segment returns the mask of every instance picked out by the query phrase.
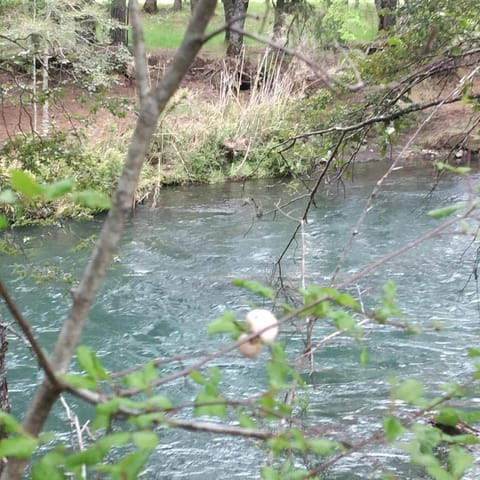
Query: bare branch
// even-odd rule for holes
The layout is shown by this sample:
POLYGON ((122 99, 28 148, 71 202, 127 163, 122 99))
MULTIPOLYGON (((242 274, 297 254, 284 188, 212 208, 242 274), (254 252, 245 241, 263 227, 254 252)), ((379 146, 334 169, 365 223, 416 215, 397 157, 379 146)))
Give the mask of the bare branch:
MULTIPOLYGON (((111 209, 103 227, 92 258, 74 295, 73 305, 63 325, 55 346, 50 364, 55 368, 55 374, 62 374, 66 372, 86 322, 88 312, 99 289, 123 231, 124 223, 130 211, 132 200, 146 152, 160 115, 169 100, 179 86, 181 80, 201 47, 204 31, 215 9, 216 0, 201 0, 191 19, 184 40, 165 75, 154 92, 146 96, 140 106, 140 112, 125 163, 122 175, 119 181, 111 209)), ((36 392, 23 423, 24 429, 31 434, 38 435, 59 395, 58 385, 51 382, 48 376, 36 392)), ((21 459, 11 459, 2 475, 3 480, 20 480, 27 461, 21 459)))
POLYGON ((193 422, 178 420, 167 420, 168 426, 191 431, 200 431, 225 435, 240 436, 259 439, 263 440, 267 440, 273 437, 273 433, 267 431, 255 429, 251 429, 232 426, 212 423, 197 422, 193 422))
POLYGON ((0 279, 0 296, 3 297, 12 316, 20 327, 33 351, 37 359, 40 366, 44 371, 47 377, 50 381, 53 387, 59 392, 62 390, 62 385, 57 379, 49 362, 42 349, 34 337, 30 324, 26 320, 10 296, 6 287, 0 279))

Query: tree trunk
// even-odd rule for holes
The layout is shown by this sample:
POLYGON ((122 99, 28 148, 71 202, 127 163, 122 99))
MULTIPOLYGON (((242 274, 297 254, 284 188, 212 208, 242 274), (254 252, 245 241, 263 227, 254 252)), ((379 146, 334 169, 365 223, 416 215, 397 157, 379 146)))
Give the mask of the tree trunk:
POLYGON ((181 11, 182 9, 182 0, 174 0, 173 5, 173 11, 181 11))
POLYGON ((195 8, 198 2, 198 0, 190 0, 191 12, 193 14, 195 8))
POLYGON ((396 14, 397 0, 375 0, 375 3, 379 19, 378 28, 379 32, 387 30, 391 28, 395 25, 396 21, 396 14))
MULTIPOLYGON (((7 380, 5 359, 8 346, 8 343, 6 339, 6 330, 4 326, 0 324, 0 410, 9 413, 10 411, 10 406, 8 392, 8 387, 7 380)), ((6 464, 5 459, 1 459, 0 462, 0 476, 6 464)), ((3 428, 0 428, 0 438, 4 438, 7 436, 3 428)))
POLYGON ((282 36, 282 32, 285 22, 285 0, 277 0, 275 4, 274 11, 274 21, 273 28, 272 41, 276 43, 279 42, 282 36))
POLYGON ((149 14, 151 14, 158 13, 158 9, 157 0, 145 0, 143 11, 149 14))
POLYGON ((227 56, 237 56, 241 53, 243 46, 243 33, 240 33, 243 31, 245 23, 245 17, 247 12, 249 0, 235 0, 233 12, 233 18, 237 18, 232 24, 232 28, 229 35, 229 40, 227 50, 227 56))
MULTIPOLYGON (((225 24, 229 25, 229 22, 233 19, 234 15, 234 0, 222 0, 222 1, 224 8, 224 12, 225 24)), ((227 25, 227 27, 225 30, 225 42, 228 44, 230 40, 230 29, 227 25)))
MULTIPOLYGON (((119 22, 123 25, 127 25, 127 10, 125 0, 112 0, 110 9, 111 17, 119 22)), ((110 31, 110 35, 112 43, 118 45, 122 44, 127 46, 128 42, 128 33, 126 28, 114 28, 110 31)))

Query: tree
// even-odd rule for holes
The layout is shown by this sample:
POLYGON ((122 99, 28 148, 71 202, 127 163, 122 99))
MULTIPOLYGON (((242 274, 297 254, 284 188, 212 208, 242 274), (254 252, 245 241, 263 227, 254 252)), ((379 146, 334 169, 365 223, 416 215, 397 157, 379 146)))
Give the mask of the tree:
MULTIPOLYGON (((24 431, 35 437, 39 435, 51 410, 63 388, 58 376, 66 373, 85 324, 88 312, 97 292, 120 239, 124 224, 131 208, 131 200, 147 150, 149 142, 155 130, 158 119, 168 101, 179 86, 180 81, 187 71, 202 45, 202 36, 215 8, 216 0, 202 0, 192 18, 184 41, 168 70, 156 89, 148 91, 148 73, 144 53, 144 48, 139 31, 138 7, 135 1, 131 1, 132 23, 135 34, 135 57, 140 103, 139 117, 124 168, 111 209, 100 236, 97 249, 85 271, 83 279, 75 293, 71 310, 63 325, 58 337, 52 357, 48 360, 41 352, 39 359, 45 368, 46 376, 34 397, 29 410, 26 414, 23 425, 24 431)), ((2 475, 2 480, 20 480, 26 464, 25 458, 11 458, 2 475)), ((121 4, 113 6, 121 11, 121 4)))
POLYGON ((143 11, 150 14, 153 14, 158 12, 158 9, 157 0, 145 0, 143 11))
POLYGON ((397 0, 375 0, 375 3, 379 19, 378 28, 379 32, 391 29, 395 25, 396 21, 396 16, 397 0))
POLYGON ((243 47, 243 32, 248 8, 249 0, 228 0, 224 2, 226 22, 230 25, 228 32, 228 38, 227 55, 235 57, 241 54, 243 47))
POLYGON ((173 3, 173 11, 181 11, 182 9, 182 0, 174 0, 173 3))
POLYGON ((124 27, 128 22, 127 15, 128 11, 126 5, 125 0, 112 0, 110 6, 110 13, 112 18, 118 21, 120 26, 112 29, 110 33, 110 36, 113 44, 118 45, 128 45, 128 30, 124 27))

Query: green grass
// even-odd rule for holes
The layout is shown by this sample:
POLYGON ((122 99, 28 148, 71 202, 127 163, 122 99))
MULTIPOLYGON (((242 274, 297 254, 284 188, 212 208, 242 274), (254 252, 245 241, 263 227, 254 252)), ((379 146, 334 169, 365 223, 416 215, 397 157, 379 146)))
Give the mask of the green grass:
MULTIPOLYGON (((173 12, 170 6, 160 5, 158 14, 152 15, 143 15, 144 36, 147 49, 152 50, 160 48, 177 48, 181 42, 190 17, 190 7, 187 3, 180 12, 173 12)), ((219 28, 224 22, 224 17, 223 6, 219 2, 214 16, 208 28, 207 33, 219 28)), ((265 2, 261 1, 250 1, 248 13, 252 15, 257 15, 261 16, 265 14, 266 6, 265 2)), ((207 50, 219 51, 223 50, 224 44, 224 34, 219 34, 210 40, 207 45, 207 50)), ((260 29, 263 21, 252 18, 247 18, 246 23, 246 30, 261 34, 260 29)), ((263 34, 269 36, 273 22, 273 9, 270 9, 263 34)), ((252 40, 246 39, 245 43, 250 44, 256 43, 252 40)))
MULTIPOLYGON (((167 3, 159 3, 159 13, 152 15, 143 15, 144 34, 147 50, 155 50, 160 48, 175 49, 180 45, 190 16, 190 7, 188 3, 184 3, 183 10, 179 12, 172 12, 171 7, 171 2, 167 3)), ((377 36, 377 17, 375 7, 372 1, 363 0, 358 9, 349 7, 344 18, 343 28, 349 41, 353 43, 360 43, 369 42, 377 36)), ((273 22, 273 8, 269 7, 266 22, 253 18, 247 18, 245 27, 247 31, 259 34, 268 38, 271 33, 273 22)), ((216 53, 220 54, 224 52, 224 34, 219 34, 209 41, 206 48, 210 53, 216 53)), ((266 14, 267 3, 262 0, 250 0, 248 13, 262 17, 266 14)), ((210 32, 219 27, 224 23, 223 5, 219 2, 214 16, 208 30, 210 32)), ((318 8, 322 10, 322 0, 311 3, 318 8)), ((248 45, 257 44, 253 40, 246 38, 244 42, 248 45)))

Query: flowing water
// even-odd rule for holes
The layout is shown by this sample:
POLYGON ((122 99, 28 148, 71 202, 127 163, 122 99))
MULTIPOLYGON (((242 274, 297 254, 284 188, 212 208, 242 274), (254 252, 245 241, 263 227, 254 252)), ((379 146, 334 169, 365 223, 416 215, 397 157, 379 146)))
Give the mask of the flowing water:
MULTIPOLYGON (((82 342, 95 349, 108 370, 115 371, 159 357, 209 351, 222 347, 223 338, 207 336, 207 324, 228 308, 242 317, 256 298, 230 285, 235 277, 268 282, 274 264, 296 226, 288 216, 267 214, 276 202, 293 194, 288 183, 273 181, 163 189, 158 208, 140 207, 130 219, 115 261, 92 310, 82 342), (257 219, 250 197, 262 208, 266 215, 257 219)), ((470 347, 477 346, 480 324, 476 286, 471 274, 475 268, 476 243, 464 236, 442 236, 419 246, 357 281, 351 292, 362 297, 368 307, 387 279, 398 283, 398 304, 410 322, 425 328, 424 334, 412 335, 394 328, 367 327, 365 342, 371 359, 364 367, 360 363, 360 346, 350 339, 338 339, 315 354, 315 374, 306 380, 311 384, 310 409, 304 420, 311 427, 338 426, 338 439, 359 440, 378 427, 389 406, 389 376, 419 379, 430 393, 437 393, 441 382, 465 380, 472 369, 466 354, 470 347), (443 323, 442 330, 431 329, 431 325, 443 323)), ((48 350, 52 346, 70 302, 69 285, 62 277, 78 279, 92 248, 78 249, 79 243, 100 231, 102 217, 93 221, 46 228, 25 228, 3 236, 21 249, 15 257, 1 254, 0 273, 43 346, 48 350), (52 271, 56 279, 38 284, 31 272, 40 277, 52 271)), ((425 215, 429 210, 459 201, 467 195, 468 180, 452 176, 443 178, 432 193, 433 171, 404 168, 393 173, 377 196, 340 272, 339 280, 346 279, 365 266, 437 226, 440 222, 425 215)), ((144 478, 202 480, 232 478, 244 479, 259 478, 259 467, 265 463, 265 453, 252 441, 179 431, 162 432, 162 440, 149 466, 144 478)), ((361 166, 343 190, 331 185, 319 194, 303 236, 306 282, 328 283, 341 255, 343 247, 383 167, 380 163, 361 166)), ((324 478, 347 479, 371 478, 372 472, 384 466, 404 479, 421 478, 399 450, 380 448, 365 454, 356 454, 331 469, 324 478)), ((41 374, 28 348, 12 335, 8 357, 10 392, 14 415, 22 416, 41 374)), ((243 359, 234 353, 212 362, 222 369, 221 389, 232 398, 249 398, 264 386, 264 361, 243 359)), ((198 389, 189 379, 179 379, 161 391, 174 402, 192 402, 198 389)), ((301 244, 295 241, 285 258, 283 273, 287 283, 298 286, 301 263, 301 244)), ((292 331, 281 335, 292 358, 302 349, 301 338, 292 331)), ((65 413, 59 406, 47 425, 68 434, 69 426, 65 413)), ((93 411, 70 398, 69 402, 84 421, 93 411)), ((302 202, 283 208, 292 218, 302 213, 302 202)), ((333 331, 320 323, 315 333, 316 340, 333 331)), ((164 368, 163 374, 187 364, 187 360, 164 368)), ((5 320, 10 318, 2 305, 0 313, 5 320)), ((479 175, 473 175, 469 181, 478 181, 479 175)))

